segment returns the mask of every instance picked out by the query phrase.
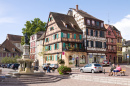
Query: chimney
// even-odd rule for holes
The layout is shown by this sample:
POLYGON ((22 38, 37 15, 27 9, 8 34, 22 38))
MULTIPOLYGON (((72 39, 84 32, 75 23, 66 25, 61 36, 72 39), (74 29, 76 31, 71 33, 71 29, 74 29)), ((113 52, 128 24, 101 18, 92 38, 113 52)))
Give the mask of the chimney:
POLYGON ((76 11, 78 11, 78 5, 76 5, 76 11))

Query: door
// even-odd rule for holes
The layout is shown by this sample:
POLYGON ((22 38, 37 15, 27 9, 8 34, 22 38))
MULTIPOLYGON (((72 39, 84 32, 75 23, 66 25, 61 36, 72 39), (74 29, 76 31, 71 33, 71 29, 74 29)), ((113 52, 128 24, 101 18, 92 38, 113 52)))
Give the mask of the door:
POLYGON ((86 64, 83 69, 84 72, 88 72, 88 70, 89 64, 86 64))
POLYGON ((87 66, 87 72, 91 72, 92 68, 92 64, 89 64, 88 68, 87 66))

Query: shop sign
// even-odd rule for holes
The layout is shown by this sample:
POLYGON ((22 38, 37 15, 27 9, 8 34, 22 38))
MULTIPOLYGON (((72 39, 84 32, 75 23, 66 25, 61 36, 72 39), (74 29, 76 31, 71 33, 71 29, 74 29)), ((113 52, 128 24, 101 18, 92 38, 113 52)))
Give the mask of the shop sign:
POLYGON ((102 59, 104 56, 101 56, 102 59))
POLYGON ((92 58, 94 56, 90 54, 89 57, 92 58))

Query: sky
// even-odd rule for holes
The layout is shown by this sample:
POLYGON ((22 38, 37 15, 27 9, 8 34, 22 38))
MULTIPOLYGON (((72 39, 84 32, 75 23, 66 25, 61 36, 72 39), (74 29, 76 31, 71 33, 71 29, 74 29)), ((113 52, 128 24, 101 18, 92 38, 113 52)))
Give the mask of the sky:
POLYGON ((75 7, 78 3, 80 9, 90 14, 99 19, 103 20, 105 24, 108 24, 108 20, 110 21, 109 24, 116 26, 119 31, 120 29, 123 38, 127 40, 130 40, 130 34, 129 36, 130 30, 130 0, 0 0, 0 44, 4 42, 6 38, 7 34, 23 35, 22 32, 22 28, 26 27, 23 25, 27 22, 25 21, 30 21, 34 19, 35 18, 40 18, 42 22, 47 22, 48 16, 49 16, 49 12, 57 12, 67 14, 69 8, 75 8, 75 7))

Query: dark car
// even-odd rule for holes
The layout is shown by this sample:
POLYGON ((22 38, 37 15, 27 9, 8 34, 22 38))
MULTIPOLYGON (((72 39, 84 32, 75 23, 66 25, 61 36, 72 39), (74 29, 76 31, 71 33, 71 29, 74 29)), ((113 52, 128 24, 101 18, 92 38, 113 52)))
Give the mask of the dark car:
POLYGON ((34 70, 38 71, 39 67, 37 66, 31 66, 34 67, 34 70))
POLYGON ((17 64, 13 64, 9 67, 12 69, 18 69, 18 68, 20 64, 19 64, 15 63, 17 64))
POLYGON ((13 64, 7 64, 7 68, 11 68, 9 67, 13 64))
POLYGON ((4 64, 3 63, 1 67, 4 68, 5 68, 6 65, 4 64))

